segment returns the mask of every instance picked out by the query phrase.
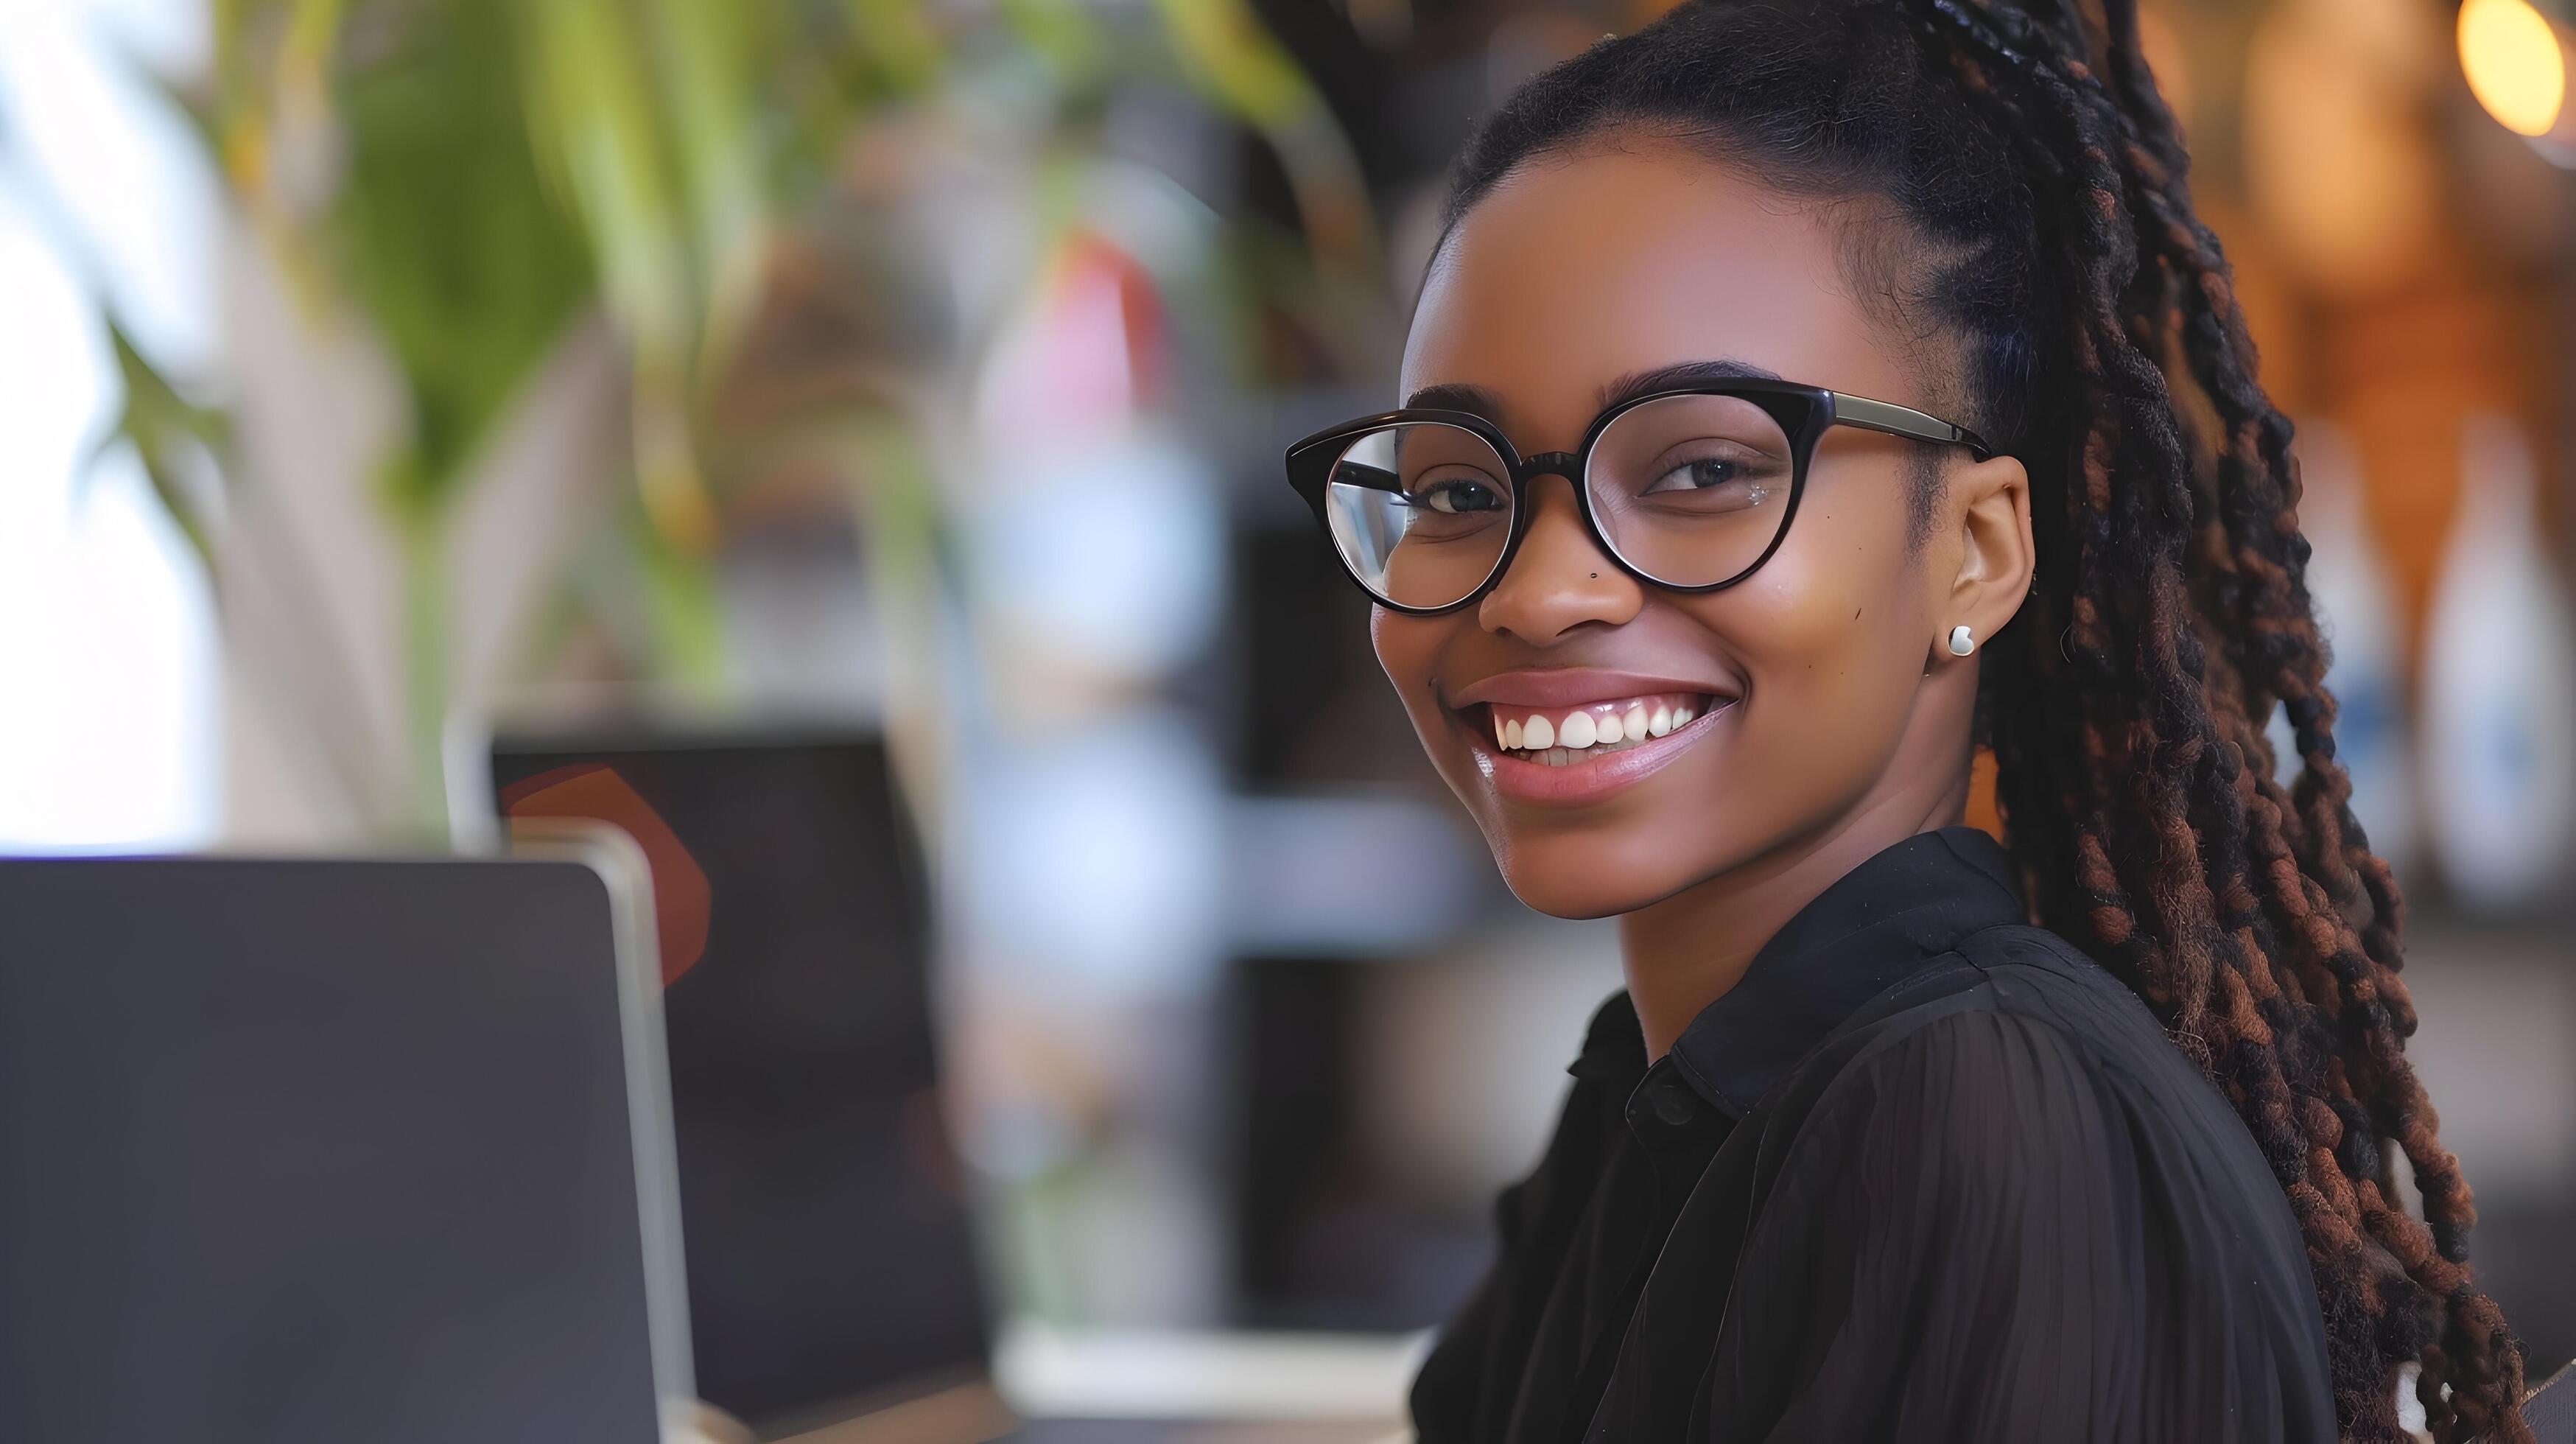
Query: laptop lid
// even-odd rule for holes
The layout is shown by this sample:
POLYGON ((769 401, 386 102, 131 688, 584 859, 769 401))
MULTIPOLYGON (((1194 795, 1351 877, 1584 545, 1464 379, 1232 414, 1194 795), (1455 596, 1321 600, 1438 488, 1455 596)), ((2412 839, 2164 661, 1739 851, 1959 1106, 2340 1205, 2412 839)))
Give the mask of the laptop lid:
POLYGON ((8 1435, 62 1444, 178 1438, 251 1444, 433 1444, 502 1437, 626 1444, 657 1438, 664 1401, 690 1392, 671 1213, 649 939, 638 935, 636 874, 597 843, 538 860, 45 859, 0 861, 0 1406, 8 1435))
POLYGON ((825 728, 762 731, 590 725, 564 729, 501 729, 490 744, 491 803, 516 822, 561 816, 604 819, 635 835, 653 864, 697 1383, 702 1397, 773 1436, 986 1375, 992 1338, 969 1212, 939 1093, 925 872, 881 742, 874 734, 825 728))

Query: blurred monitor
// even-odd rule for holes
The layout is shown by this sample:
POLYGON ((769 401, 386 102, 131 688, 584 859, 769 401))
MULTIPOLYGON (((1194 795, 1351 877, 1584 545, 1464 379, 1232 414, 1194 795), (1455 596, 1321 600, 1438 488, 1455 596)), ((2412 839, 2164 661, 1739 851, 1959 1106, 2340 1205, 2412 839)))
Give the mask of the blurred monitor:
POLYGON ((570 730, 502 729, 490 741, 491 801, 508 819, 595 818, 633 834, 653 866, 696 1378, 700 1395, 771 1436, 858 1411, 871 1402, 983 1379, 991 1335, 960 1175, 940 1106, 930 986, 927 895, 920 860, 879 739, 861 733, 691 733, 633 725, 570 730))
POLYGON ((1456 1179, 1447 1190, 1425 1189, 1418 1160, 1398 1159, 1402 1129, 1388 1126, 1382 1073, 1373 1076, 1367 1050, 1399 1032, 1385 1020, 1391 984, 1417 984, 1433 964, 1366 958, 1257 955, 1238 959, 1230 973, 1227 1057, 1232 1061, 1230 1151, 1235 1320, 1251 1328, 1386 1331, 1432 1328, 1447 1318, 1471 1291, 1492 1258, 1491 1193, 1484 1179, 1456 1179))
POLYGON ((53 859, 0 861, 0 1437, 77 1444, 186 1439, 224 1444, 444 1444, 486 1437, 625 1444, 656 1438, 663 1399, 689 1392, 648 954, 641 950, 641 867, 615 839, 554 860, 53 859))

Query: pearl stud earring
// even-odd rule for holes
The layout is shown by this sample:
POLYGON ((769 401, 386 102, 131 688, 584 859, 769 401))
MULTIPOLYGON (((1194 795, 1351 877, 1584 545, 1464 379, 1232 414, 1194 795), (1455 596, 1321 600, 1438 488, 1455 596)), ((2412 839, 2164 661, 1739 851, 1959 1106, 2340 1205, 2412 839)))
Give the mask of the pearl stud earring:
POLYGON ((1964 623, 1954 627, 1948 637, 1948 649, 1953 655, 1963 657, 1970 655, 1975 648, 1971 628, 1964 623))

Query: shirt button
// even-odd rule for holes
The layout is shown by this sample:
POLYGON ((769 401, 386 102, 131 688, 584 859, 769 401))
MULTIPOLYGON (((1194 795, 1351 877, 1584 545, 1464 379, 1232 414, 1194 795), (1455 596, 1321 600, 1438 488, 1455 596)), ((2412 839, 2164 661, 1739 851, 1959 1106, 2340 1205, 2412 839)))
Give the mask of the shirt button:
POLYGON ((1649 1105, 1656 1117, 1668 1126, 1680 1127, 1690 1122, 1698 1112, 1698 1100, 1686 1083, 1677 1076, 1667 1075, 1652 1092, 1649 1105))

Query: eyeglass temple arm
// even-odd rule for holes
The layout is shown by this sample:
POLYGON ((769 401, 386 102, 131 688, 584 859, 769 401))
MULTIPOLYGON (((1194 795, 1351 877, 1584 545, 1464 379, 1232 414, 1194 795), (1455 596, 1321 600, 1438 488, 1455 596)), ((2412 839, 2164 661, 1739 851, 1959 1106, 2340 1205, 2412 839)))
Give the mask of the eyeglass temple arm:
POLYGON ((1956 444, 1968 447, 1980 461, 1992 456, 1992 451, 1974 432, 1908 407, 1835 392, 1835 421, 1860 428, 1939 444, 1956 444))
POLYGON ((1392 492, 1402 492, 1404 488, 1398 474, 1392 471, 1344 460, 1332 468, 1330 480, 1336 485, 1355 486, 1392 492))

